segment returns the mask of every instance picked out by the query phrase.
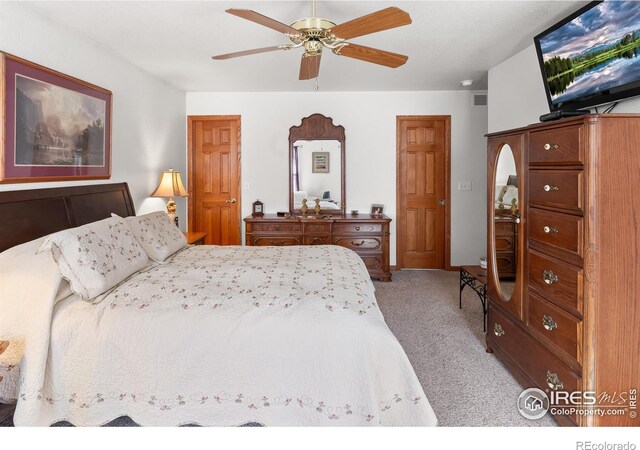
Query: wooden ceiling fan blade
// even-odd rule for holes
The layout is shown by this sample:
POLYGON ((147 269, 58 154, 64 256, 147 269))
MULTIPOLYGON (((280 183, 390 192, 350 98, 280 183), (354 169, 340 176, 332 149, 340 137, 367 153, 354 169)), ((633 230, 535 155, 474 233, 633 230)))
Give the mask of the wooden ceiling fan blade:
POLYGON ((300 80, 307 80, 315 78, 318 76, 319 72, 321 58, 321 54, 314 55, 308 56, 303 54, 301 62, 299 77, 300 80))
POLYGON ((230 14, 234 15, 280 32, 291 35, 300 35, 299 31, 285 24, 251 10, 237 9, 227 9, 226 12, 230 14))
POLYGON ((335 37, 346 40, 361 36, 386 30, 407 25, 412 23, 410 15, 406 12, 396 7, 390 7, 385 9, 363 16, 333 27, 330 31, 335 37))
POLYGON ((217 60, 224 60, 239 57, 256 54, 274 51, 279 50, 285 50, 289 48, 289 46, 283 45, 274 46, 255 49, 237 52, 230 53, 219 55, 213 56, 212 59, 217 60))
POLYGON ((354 44, 349 44, 334 51, 336 54, 368 62, 393 68, 396 68, 406 63, 408 56, 403 55, 378 49, 354 44))

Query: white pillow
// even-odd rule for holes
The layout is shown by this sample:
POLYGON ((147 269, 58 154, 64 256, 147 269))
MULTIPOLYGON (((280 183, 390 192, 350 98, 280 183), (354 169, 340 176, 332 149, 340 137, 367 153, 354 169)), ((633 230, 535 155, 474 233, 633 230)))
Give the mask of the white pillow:
POLYGON ((294 191, 294 203, 302 203, 302 200, 308 197, 306 191, 294 191))
POLYGON ((118 218, 109 218, 72 229, 64 230, 48 236, 40 247, 39 251, 51 251, 54 259, 58 264, 61 275, 69 281, 72 291, 79 295, 84 301, 89 301, 120 283, 131 275, 147 266, 148 262, 147 255, 124 222, 118 218))
POLYGON ((137 240, 151 259, 157 262, 164 262, 167 258, 188 245, 186 238, 180 230, 165 212, 159 211, 140 216, 133 216, 125 218, 126 223, 137 240))

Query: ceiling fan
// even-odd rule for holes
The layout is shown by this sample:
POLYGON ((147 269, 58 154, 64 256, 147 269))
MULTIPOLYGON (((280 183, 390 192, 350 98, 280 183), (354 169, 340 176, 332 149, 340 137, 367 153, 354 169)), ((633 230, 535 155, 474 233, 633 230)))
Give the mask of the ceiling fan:
POLYGON ((304 80, 316 78, 319 73, 321 55, 324 47, 328 48, 335 54, 393 68, 401 66, 408 60, 407 56, 378 49, 350 43, 347 40, 361 36, 407 25, 412 22, 408 13, 396 7, 391 7, 360 17, 339 25, 328 20, 316 17, 316 1, 312 0, 312 17, 301 19, 291 24, 290 26, 251 10, 235 9, 226 9, 227 13, 231 14, 283 33, 290 39, 292 43, 213 56, 213 60, 222 60, 249 55, 280 50, 289 50, 300 47, 304 47, 300 68, 299 79, 304 80))

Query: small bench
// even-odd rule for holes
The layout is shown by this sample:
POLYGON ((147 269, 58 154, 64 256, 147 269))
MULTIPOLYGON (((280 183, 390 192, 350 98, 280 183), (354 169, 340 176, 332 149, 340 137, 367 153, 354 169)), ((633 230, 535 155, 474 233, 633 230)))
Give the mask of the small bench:
POLYGON ((477 264, 473 266, 460 266, 460 291, 459 308, 462 309, 462 292, 465 286, 468 286, 476 292, 481 301, 483 313, 483 331, 486 331, 487 299, 487 271, 477 264))

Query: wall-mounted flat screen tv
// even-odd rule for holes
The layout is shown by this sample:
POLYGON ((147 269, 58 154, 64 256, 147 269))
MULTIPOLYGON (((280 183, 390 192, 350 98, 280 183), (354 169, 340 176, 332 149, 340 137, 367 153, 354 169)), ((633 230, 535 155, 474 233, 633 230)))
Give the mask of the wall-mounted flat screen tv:
POLYGON ((534 38, 549 104, 551 111, 572 111, 612 102, 640 94, 640 1, 596 1, 589 4, 534 38))

